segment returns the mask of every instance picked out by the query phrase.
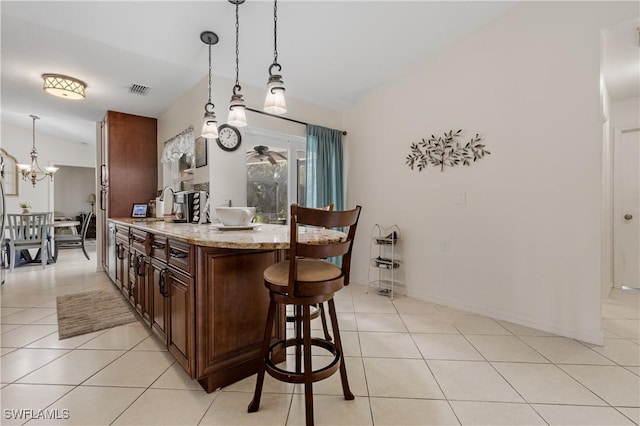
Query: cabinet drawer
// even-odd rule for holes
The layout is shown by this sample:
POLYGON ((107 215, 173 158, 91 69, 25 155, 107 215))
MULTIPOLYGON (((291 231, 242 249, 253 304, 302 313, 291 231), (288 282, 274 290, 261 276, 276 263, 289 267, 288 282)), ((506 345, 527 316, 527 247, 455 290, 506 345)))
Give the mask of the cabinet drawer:
POLYGON ((124 226, 118 225, 116 225, 116 238, 122 241, 124 241, 128 242, 130 238, 129 229, 129 228, 124 226))
POLYGON ((147 232, 135 229, 131 229, 131 248, 135 249, 144 254, 148 255, 150 251, 149 249, 150 245, 150 237, 147 232))
POLYGON ((151 234, 150 237, 151 239, 150 252, 150 256, 163 262, 167 262, 168 248, 168 241, 167 237, 151 234))
POLYGON ((193 265, 194 261, 193 250, 193 246, 189 244, 175 240, 169 239, 168 242, 169 249, 168 250, 168 264, 182 271, 190 276, 193 274, 193 265))

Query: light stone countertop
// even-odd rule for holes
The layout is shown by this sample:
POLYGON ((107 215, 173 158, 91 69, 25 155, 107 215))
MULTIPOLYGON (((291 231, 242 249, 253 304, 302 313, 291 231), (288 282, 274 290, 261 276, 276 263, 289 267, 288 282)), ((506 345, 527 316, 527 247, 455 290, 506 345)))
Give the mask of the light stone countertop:
MULTIPOLYGON (((289 249, 289 225, 262 224, 250 230, 219 230, 217 224, 199 224, 166 222, 161 220, 143 220, 132 218, 109 218, 108 220, 116 223, 145 231, 170 237, 195 245, 201 246, 234 249, 289 249)), ((314 242, 343 240, 347 235, 341 232, 322 228, 309 227, 301 229, 300 241, 314 242)))

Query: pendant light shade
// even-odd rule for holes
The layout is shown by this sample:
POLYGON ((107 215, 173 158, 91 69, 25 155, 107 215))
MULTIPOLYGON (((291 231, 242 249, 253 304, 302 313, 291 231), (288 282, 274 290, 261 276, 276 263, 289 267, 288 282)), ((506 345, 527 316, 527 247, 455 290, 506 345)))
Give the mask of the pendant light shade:
POLYGON ((272 67, 277 66, 279 70, 281 68, 279 64, 273 63, 269 69, 269 74, 270 74, 267 87, 267 93, 264 105, 264 111, 273 114, 282 114, 287 111, 285 98, 284 96, 285 88, 282 80, 282 76, 277 74, 272 74, 272 67))
POLYGON ((233 88, 233 94, 231 98, 228 118, 227 123, 236 127, 244 127, 247 125, 246 114, 246 108, 242 94, 240 93, 241 89, 239 82, 239 5, 243 3, 246 0, 229 0, 229 2, 235 5, 236 19, 236 59, 236 77, 235 84, 233 88))
POLYGON ((214 33, 210 31, 203 31, 200 36, 202 42, 208 45, 209 53, 208 84, 208 101, 205 105, 205 113, 203 118, 203 122, 201 136, 207 138, 218 138, 218 133, 217 122, 214 110, 215 107, 211 100, 212 82, 212 75, 211 46, 217 43, 219 40, 218 36, 214 33))
POLYGON ((227 122, 231 125, 237 127, 244 127, 247 125, 246 114, 246 107, 243 99, 241 94, 236 94, 234 89, 234 93, 232 96, 230 104, 230 108, 227 122))
MULTIPOLYGON (((215 114, 212 110, 211 112, 205 112, 203 119, 203 123, 201 132, 201 136, 207 138, 218 138, 218 133, 217 122, 215 114)), ((213 104, 206 104, 211 106, 213 109, 213 104)), ((207 108, 205 105, 205 110, 207 108)))
POLYGON ((264 111, 273 114, 282 114, 287 111, 285 99, 284 95, 285 89, 281 74, 274 74, 274 69, 280 72, 282 67, 278 62, 277 39, 277 0, 274 0, 274 60, 269 69, 269 77, 267 85, 267 93, 264 105, 264 111))

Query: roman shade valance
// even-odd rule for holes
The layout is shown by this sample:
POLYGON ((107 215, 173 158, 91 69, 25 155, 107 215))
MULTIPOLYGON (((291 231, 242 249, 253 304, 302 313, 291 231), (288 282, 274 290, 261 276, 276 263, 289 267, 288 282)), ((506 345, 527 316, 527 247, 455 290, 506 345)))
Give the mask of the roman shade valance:
POLYGON ((180 160, 183 155, 187 155, 189 159, 194 158, 195 152, 195 143, 193 126, 189 127, 174 137, 165 142, 161 159, 162 163, 180 160))

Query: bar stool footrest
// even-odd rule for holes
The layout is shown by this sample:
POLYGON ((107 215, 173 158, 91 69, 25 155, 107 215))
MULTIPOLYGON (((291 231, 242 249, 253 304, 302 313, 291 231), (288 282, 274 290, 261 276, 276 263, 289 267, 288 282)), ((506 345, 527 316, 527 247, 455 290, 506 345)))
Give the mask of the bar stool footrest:
MULTIPOLYGON (((310 321, 319 317, 321 312, 320 307, 316 304, 311 304, 310 307, 310 321)), ((295 315, 287 315, 286 317, 286 321, 290 323, 295 322, 296 318, 295 315)))
MULTIPOLYGON (((299 339, 291 338, 292 339, 279 340, 270 345, 265 361, 266 371, 274 378, 281 381, 291 383, 305 383, 305 372, 299 373, 282 369, 275 365, 272 361, 272 353, 284 350, 288 347, 298 345, 303 346, 303 339, 299 339)), ((335 344, 330 341, 318 338, 311 338, 311 345, 325 349, 334 356, 333 360, 326 366, 311 372, 311 381, 315 382, 323 380, 332 375, 340 368, 341 360, 342 356, 335 344)))

